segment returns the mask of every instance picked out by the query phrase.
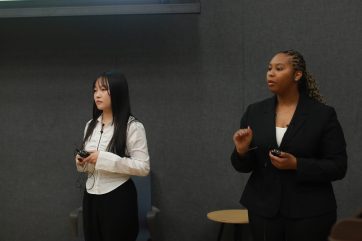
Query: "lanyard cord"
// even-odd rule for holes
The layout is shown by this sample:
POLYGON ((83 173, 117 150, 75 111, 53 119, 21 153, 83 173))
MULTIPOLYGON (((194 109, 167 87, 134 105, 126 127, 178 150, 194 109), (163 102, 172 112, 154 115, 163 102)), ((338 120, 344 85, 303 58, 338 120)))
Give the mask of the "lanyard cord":
MULTIPOLYGON (((95 179, 96 171, 95 168, 93 171, 88 173, 88 178, 93 178, 93 183, 91 187, 89 188, 86 187, 87 190, 89 190, 93 188, 95 183, 95 179)), ((97 146, 96 150, 98 151, 99 147, 103 132, 104 126, 106 124, 102 123, 101 129, 100 132, 100 136, 97 146)), ((87 168, 88 164, 87 162, 84 169, 85 170, 87 168)))
POLYGON ((101 133, 100 136, 97 147, 96 151, 97 150, 98 152, 99 147, 103 132, 104 126, 106 124, 102 123, 102 126, 100 132, 101 133))

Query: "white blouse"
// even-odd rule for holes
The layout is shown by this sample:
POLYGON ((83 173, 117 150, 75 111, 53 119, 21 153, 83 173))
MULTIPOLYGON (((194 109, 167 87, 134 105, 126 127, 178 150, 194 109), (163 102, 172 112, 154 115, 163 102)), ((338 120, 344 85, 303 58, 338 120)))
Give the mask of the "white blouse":
MULTIPOLYGON (((102 125, 101 117, 99 117, 97 123, 89 140, 85 144, 85 150, 90 152, 99 150, 98 158, 95 165, 89 163, 83 166, 82 167, 76 159, 76 164, 78 172, 88 172, 88 176, 86 184, 87 192, 93 194, 105 194, 117 188, 129 179, 131 175, 142 176, 148 175, 150 168, 150 161, 148 150, 145 130, 143 124, 136 120, 131 122, 131 116, 128 123, 127 139, 126 142, 126 154, 131 157, 121 157, 111 152, 106 151, 108 145, 114 133, 114 126, 112 123, 104 125, 102 134, 101 135, 102 125)), ((85 133, 90 122, 90 120, 86 126, 84 133, 85 133)))
POLYGON ((288 128, 276 127, 276 140, 279 147, 281 143, 284 135, 287 129, 288 128))

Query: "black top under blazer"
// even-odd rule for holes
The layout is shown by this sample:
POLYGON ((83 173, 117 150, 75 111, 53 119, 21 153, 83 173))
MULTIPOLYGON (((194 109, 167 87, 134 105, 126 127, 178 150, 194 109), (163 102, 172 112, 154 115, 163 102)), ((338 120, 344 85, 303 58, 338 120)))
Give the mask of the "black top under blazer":
POLYGON ((336 202, 331 182, 343 178, 347 169, 347 162, 346 145, 343 132, 338 120, 334 108, 318 102, 306 96, 301 94, 295 112, 279 147, 276 142, 275 110, 277 101, 276 97, 269 98, 263 101, 250 105, 247 109, 241 120, 240 128, 247 128, 249 125, 253 132, 253 137, 249 149, 255 148, 240 158, 235 149, 231 156, 232 164, 237 171, 245 173, 252 173, 246 185, 240 201, 248 210, 265 217, 272 217, 278 214, 292 218, 300 218, 316 216, 336 210, 336 202), (294 155, 297 159, 297 170, 280 170, 272 165, 268 153, 273 147, 294 155))

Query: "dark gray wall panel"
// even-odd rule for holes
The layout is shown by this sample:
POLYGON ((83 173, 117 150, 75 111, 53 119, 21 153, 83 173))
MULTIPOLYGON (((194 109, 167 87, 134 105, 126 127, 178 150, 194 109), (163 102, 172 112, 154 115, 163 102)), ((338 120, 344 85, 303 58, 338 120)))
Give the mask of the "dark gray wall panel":
MULTIPOLYGON (((80 204, 81 194, 75 184, 77 177, 73 161, 73 149, 80 141, 85 123, 91 116, 91 82, 98 72, 116 68, 123 70, 129 81, 133 112, 145 125, 150 149, 152 174, 152 202, 161 209, 160 218, 161 241, 208 240, 216 238, 219 226, 206 219, 206 213, 213 210, 240 207, 238 200, 249 175, 236 173, 231 166, 229 156, 233 146, 231 138, 247 105, 270 95, 265 84, 265 73, 268 62, 276 51, 292 48, 300 50, 305 56, 310 70, 318 81, 322 92, 330 104, 335 107, 344 130, 348 145, 349 169, 346 179, 335 183, 339 217, 351 216, 361 207, 361 167, 360 156, 362 98, 360 94, 361 78, 358 72, 362 54, 361 1, 260 1, 223 1, 210 0, 202 2, 201 15, 147 15, 52 18, 1 19, 0 100, 0 111, 3 122, 0 126, 1 165, 0 186, 1 197, 0 214, 0 240, 71 240, 67 216, 69 211, 80 204)), ((232 239, 232 228, 226 228, 225 239, 232 239)))

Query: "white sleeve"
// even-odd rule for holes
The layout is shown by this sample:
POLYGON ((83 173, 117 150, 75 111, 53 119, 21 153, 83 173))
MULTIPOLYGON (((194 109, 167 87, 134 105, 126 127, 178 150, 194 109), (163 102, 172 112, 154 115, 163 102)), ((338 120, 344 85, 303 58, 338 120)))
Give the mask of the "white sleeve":
POLYGON ((129 124, 129 129, 127 135, 127 139, 126 144, 128 153, 130 157, 121 157, 113 153, 105 151, 99 151, 99 153, 95 168, 96 169, 112 172, 140 176, 145 176, 149 174, 150 168, 150 161, 147 144, 146 135, 144 127, 139 121, 134 121, 129 124))

